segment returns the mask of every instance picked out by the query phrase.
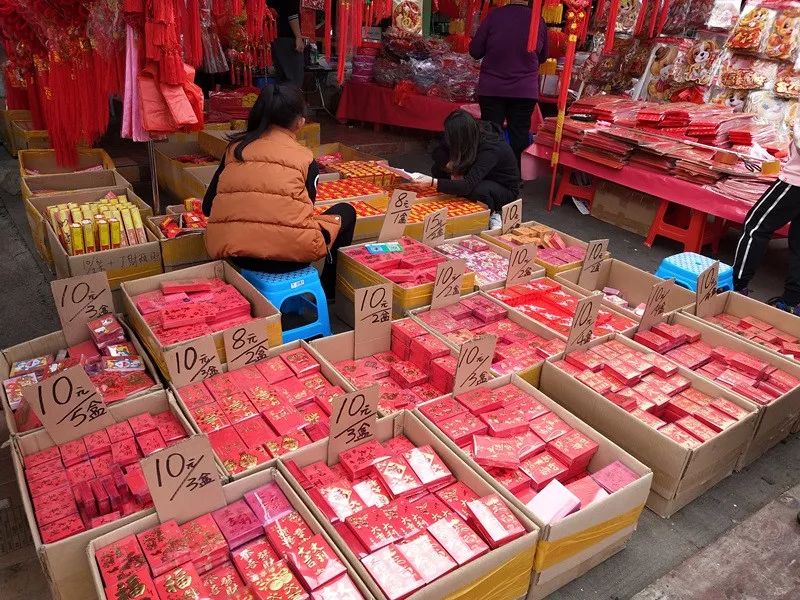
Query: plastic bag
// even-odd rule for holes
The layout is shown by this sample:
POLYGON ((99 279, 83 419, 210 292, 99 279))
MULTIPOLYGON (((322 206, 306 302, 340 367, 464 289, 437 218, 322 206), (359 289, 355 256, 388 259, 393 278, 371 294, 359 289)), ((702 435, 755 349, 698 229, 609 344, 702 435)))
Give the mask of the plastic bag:
POLYGON ((746 6, 729 39, 727 45, 729 49, 739 52, 754 54, 760 53, 765 44, 769 32, 776 15, 775 11, 761 6, 750 5, 746 6))
POLYGON ((800 41, 800 9, 796 8, 792 8, 781 11, 777 14, 767 37, 764 53, 768 58, 782 60, 794 60, 797 54, 798 44, 800 41))

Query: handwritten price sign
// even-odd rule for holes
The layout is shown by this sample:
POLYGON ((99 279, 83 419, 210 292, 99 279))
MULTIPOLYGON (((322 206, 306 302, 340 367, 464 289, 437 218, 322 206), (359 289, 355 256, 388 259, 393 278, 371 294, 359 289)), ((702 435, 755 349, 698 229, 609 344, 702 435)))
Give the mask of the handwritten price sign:
POLYGON ((223 331, 223 339, 228 369, 233 370, 267 359, 269 347, 267 336, 267 318, 253 320, 241 325, 223 331))
POLYGON ((566 345, 565 354, 578 349, 586 345, 591 341, 594 327, 601 305, 601 296, 598 292, 583 299, 578 302, 566 345))
POLYGON ((144 475, 147 481, 159 519, 163 522, 174 519, 181 523, 225 506, 226 502, 212 450, 206 436, 198 435, 152 454, 140 461, 144 475))
POLYGON ((711 311, 711 301, 716 294, 718 287, 719 265, 719 261, 715 261, 711 266, 701 273, 698 277, 696 296, 696 315, 701 318, 707 316, 711 311))
POLYGON ((222 372, 222 367, 213 338, 207 335, 169 350, 164 353, 171 381, 178 388, 204 380, 222 372))
POLYGON ((87 323, 113 311, 113 301, 106 274, 101 272, 52 281, 51 288, 56 308, 67 343, 71 346, 90 339, 87 323))
POLYGON ((437 268, 437 273, 434 283, 432 296, 431 309, 435 309, 450 305, 458 301, 460 297, 464 274, 466 271, 466 262, 462 259, 454 259, 439 264, 437 268))
POLYGON ((432 247, 436 247, 445 241, 445 226, 448 212, 446 206, 425 216, 423 227, 422 242, 432 247))
POLYGON ((535 262, 537 247, 537 243, 531 243, 520 246, 514 246, 510 252, 509 265, 506 281, 506 287, 512 286, 517 284, 526 283, 531 280, 533 274, 537 266, 535 262))
POLYGON ((379 398, 379 388, 376 384, 366 389, 339 396, 333 397, 328 448, 328 463, 332 464, 338 461, 339 454, 344 451, 374 438, 377 425, 377 410, 379 398))
POLYGON ((522 219, 522 200, 520 199, 503 206, 501 210, 502 224, 501 229, 501 233, 504 234, 521 225, 522 219))
POLYGON ((354 350, 354 358, 358 359, 388 350, 391 339, 392 299, 392 284, 383 284, 355 290, 354 350))
POLYGON ((589 290, 593 290, 597 287, 601 265, 608 247, 608 238, 601 240, 595 240, 588 243, 586 254, 581 269, 578 280, 578 285, 589 290))
POLYGON ((647 331, 662 321, 664 317, 666 302, 670 292, 674 286, 674 279, 668 279, 654 284, 648 297, 643 314, 640 321, 639 331, 647 331))
POLYGON ((401 237, 404 233, 411 206, 416 198, 415 192, 400 190, 395 190, 390 200, 385 217, 378 239, 379 242, 383 242, 395 240, 401 237))
POLYGON ((114 424, 114 419, 108 412, 102 397, 81 366, 76 366, 67 369, 35 385, 24 388, 24 396, 30 406, 37 415, 53 441, 60 444, 77 439, 85 435, 114 424))
POLYGON ((462 344, 456 367, 453 395, 457 395, 486 383, 491 379, 491 367, 496 347, 497 337, 493 335, 480 336, 462 344))

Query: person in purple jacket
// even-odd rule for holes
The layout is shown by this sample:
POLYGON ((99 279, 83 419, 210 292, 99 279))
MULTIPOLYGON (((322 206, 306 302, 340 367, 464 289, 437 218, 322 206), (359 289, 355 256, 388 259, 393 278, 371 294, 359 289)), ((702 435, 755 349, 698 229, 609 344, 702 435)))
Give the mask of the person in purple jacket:
POLYGON ((482 60, 477 90, 482 119, 507 128, 510 144, 519 162, 522 153, 529 143, 531 117, 539 96, 539 65, 548 58, 547 25, 540 19, 536 52, 529 52, 527 48, 531 19, 531 9, 527 0, 512 0, 509 5, 491 10, 479 27, 469 47, 469 52, 473 58, 482 60))

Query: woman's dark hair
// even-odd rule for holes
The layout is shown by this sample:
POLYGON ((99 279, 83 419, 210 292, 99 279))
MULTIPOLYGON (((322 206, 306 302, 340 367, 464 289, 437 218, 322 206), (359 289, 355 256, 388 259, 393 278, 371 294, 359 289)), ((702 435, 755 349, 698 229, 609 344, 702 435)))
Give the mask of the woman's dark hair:
POLYGON ((462 174, 466 173, 475 161, 480 141, 498 137, 491 124, 477 120, 464 110, 459 109, 452 112, 444 121, 444 139, 449 151, 451 165, 454 173, 462 174))
POLYGON ((236 144, 234 150, 234 156, 239 162, 243 160, 242 152, 251 143, 263 135, 270 127, 275 126, 289 129, 294 125, 298 118, 304 116, 306 109, 306 102, 302 91, 294 85, 286 84, 268 84, 262 90, 257 100, 249 113, 246 131, 234 134, 229 138, 231 142, 236 144))

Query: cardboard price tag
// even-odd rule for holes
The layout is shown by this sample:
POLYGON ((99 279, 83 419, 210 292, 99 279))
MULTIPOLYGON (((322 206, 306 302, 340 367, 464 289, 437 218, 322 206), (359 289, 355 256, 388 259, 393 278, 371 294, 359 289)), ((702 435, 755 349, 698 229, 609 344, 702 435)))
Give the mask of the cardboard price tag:
POLYGON ((178 388, 204 380, 223 371, 213 338, 209 334, 164 352, 165 359, 172 383, 178 388))
POLYGON ((388 350, 391 340, 392 302, 392 284, 383 284, 355 290, 354 306, 355 310, 354 329, 354 358, 358 359, 388 350))
POLYGON ((537 267, 535 260, 537 249, 537 243, 531 243, 520 246, 516 246, 511 249, 509 259, 509 264, 506 281, 506 287, 529 282, 533 274, 537 267))
POLYGON ((379 385, 374 385, 362 390, 334 397, 332 401, 332 408, 330 424, 330 434, 328 444, 328 463, 332 464, 338 461, 339 454, 344 451, 374 438, 377 426, 377 410, 379 398, 379 385))
POLYGON ((505 205, 501 209, 501 216, 502 220, 501 233, 504 234, 521 225, 522 219, 522 199, 519 199, 505 205))
POLYGON ((39 418, 50 437, 58 444, 66 443, 115 423, 106 406, 101 395, 84 370, 83 366, 78 365, 67 369, 48 378, 35 385, 24 388, 23 394, 26 401, 39 418))
POLYGON ((466 262, 462 259, 453 259, 439 264, 437 268, 437 273, 434 281, 431 305, 431 310, 450 305, 458 301, 460 297, 464 274, 466 270, 466 262))
POLYGON ((719 261, 715 261, 711 266, 704 271, 698 276, 696 294, 696 315, 701 318, 707 316, 711 310, 710 305, 710 301, 716 294, 718 287, 719 261))
POLYGON ((448 213, 446 206, 425 216, 423 227, 422 242, 432 247, 435 247, 445 242, 445 226, 448 213))
POLYGON ((666 302, 670 292, 674 286, 674 279, 668 279, 654 284, 648 297, 643 314, 640 320, 639 331, 646 331, 663 321, 666 302))
POLYGON ((258 362, 267 358, 269 348, 267 332, 267 318, 259 318, 223 331, 223 338, 227 364, 230 371, 258 362))
POLYGON ((601 293, 595 293, 579 301, 577 305, 566 345, 565 354, 578 349, 586 345, 591 341, 594 327, 601 305, 601 293))
POLYGON ((172 519, 182 523, 225 506, 226 502, 212 450, 207 437, 203 435, 196 435, 174 445, 154 453, 140 461, 159 519, 162 523, 172 519))
POLYGON ((410 191, 400 190, 396 189, 393 193, 388 205, 385 217, 378 239, 379 242, 393 241, 401 237, 404 233, 407 222, 408 214, 416 197, 416 193, 410 191))
POLYGON ((578 280, 578 285, 589 290, 594 290, 597 286, 599 276, 600 264, 604 259, 605 254, 607 250, 609 239, 603 239, 601 240, 593 240, 588 243, 586 254, 581 269, 578 280))
POLYGON ((106 274, 100 272, 91 274, 56 280, 51 283, 51 288, 58 316, 68 345, 71 346, 88 340, 90 336, 86 323, 114 311, 113 301, 106 274))
POLYGON ((497 337, 493 335, 483 335, 475 338, 461 345, 455 372, 455 380, 453 394, 457 395, 486 383, 491 379, 491 367, 497 341, 497 337))

